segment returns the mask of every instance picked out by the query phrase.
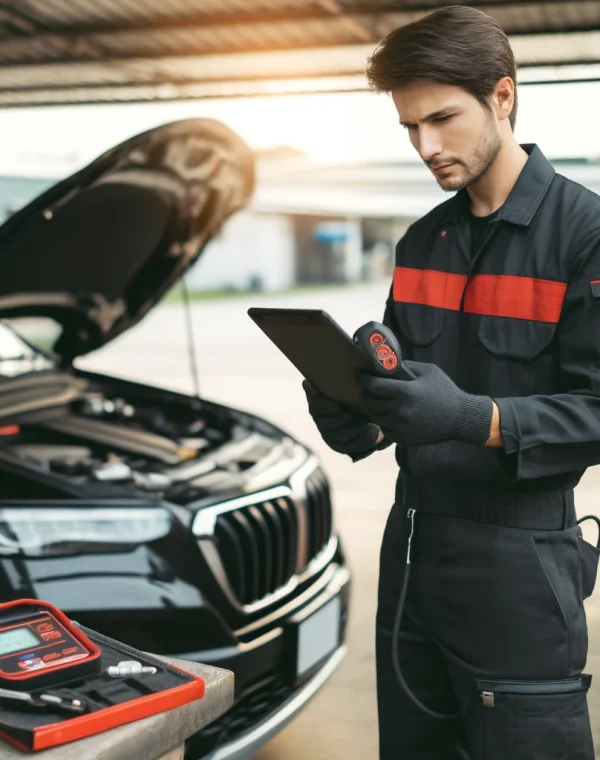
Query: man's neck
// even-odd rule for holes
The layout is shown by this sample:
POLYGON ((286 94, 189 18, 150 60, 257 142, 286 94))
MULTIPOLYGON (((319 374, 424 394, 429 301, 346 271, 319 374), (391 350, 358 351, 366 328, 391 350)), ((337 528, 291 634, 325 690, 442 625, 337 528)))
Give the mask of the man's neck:
POLYGON ((502 148, 494 162, 482 177, 474 184, 468 187, 471 203, 471 210, 475 216, 488 216, 501 207, 512 190, 529 156, 511 135, 504 143, 502 148))

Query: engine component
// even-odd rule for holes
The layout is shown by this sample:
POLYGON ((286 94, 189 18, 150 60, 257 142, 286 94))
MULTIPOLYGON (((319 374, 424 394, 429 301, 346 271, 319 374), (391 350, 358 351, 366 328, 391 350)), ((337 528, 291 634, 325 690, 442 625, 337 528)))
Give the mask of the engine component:
POLYGON ((210 445, 209 441, 205 438, 195 437, 185 437, 179 439, 179 444, 183 447, 193 450, 197 452, 201 451, 209 447, 210 445))
POLYGON ((213 460, 208 458, 199 461, 189 462, 183 464, 169 470, 169 477, 172 482, 186 482, 205 474, 213 471, 217 466, 213 460))
POLYGON ((24 422, 24 416, 32 413, 63 406, 77 398, 87 387, 86 381, 69 375, 52 372, 40 372, 9 379, 1 378, 0 383, 0 418, 13 419, 19 416, 24 422))
POLYGON ((139 488, 149 491, 163 491, 170 487, 172 482, 168 476, 162 473, 150 472, 151 473, 137 472, 133 471, 133 477, 134 481, 139 488))
POLYGON ((87 415, 93 416, 112 415, 122 416, 129 419, 135 415, 135 408, 122 399, 109 399, 99 393, 87 396, 82 407, 82 412, 87 415))
POLYGON ((58 461, 81 460, 89 460, 92 456, 92 452, 88 447, 72 445, 22 443, 24 444, 16 444, 11 447, 18 455, 27 458, 37 461, 46 461, 53 463, 58 461))
POLYGON ((182 458, 178 444, 166 438, 155 434, 115 425, 111 423, 93 419, 89 419, 82 416, 71 415, 47 422, 44 426, 52 430, 109 446, 113 449, 118 449, 149 457, 171 465, 181 462, 182 458))
POLYGON ((105 482, 110 482, 130 480, 133 478, 133 472, 127 464, 121 460, 110 460, 107 462, 94 468, 92 472, 93 476, 98 480, 105 482))

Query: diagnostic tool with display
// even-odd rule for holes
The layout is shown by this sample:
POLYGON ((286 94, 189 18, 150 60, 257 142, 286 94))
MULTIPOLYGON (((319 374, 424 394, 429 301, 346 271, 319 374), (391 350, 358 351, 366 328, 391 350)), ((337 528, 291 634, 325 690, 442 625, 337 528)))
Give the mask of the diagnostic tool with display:
POLYGON ((0 687, 21 690, 28 690, 56 685, 95 674, 100 672, 100 649, 59 610, 46 602, 26 599, 0 604, 0 687))
POLYGON ((42 600, 20 599, 0 605, 0 740, 5 740, 24 751, 37 751, 61 745, 103 732, 130 722, 171 710, 202 698, 205 693, 205 682, 200 676, 190 673, 167 661, 110 638, 70 620, 62 611, 42 600))

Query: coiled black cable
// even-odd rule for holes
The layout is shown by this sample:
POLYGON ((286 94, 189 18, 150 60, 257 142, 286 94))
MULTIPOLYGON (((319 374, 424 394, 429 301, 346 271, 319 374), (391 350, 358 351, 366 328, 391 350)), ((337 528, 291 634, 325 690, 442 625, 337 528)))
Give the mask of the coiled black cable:
MULTIPOLYGON (((409 509, 407 515, 411 522, 411 529, 408 540, 407 555, 404 577, 398 602, 392 633, 392 660, 395 674, 401 687, 407 696, 417 708, 432 718, 438 720, 451 720, 459 718, 459 713, 444 713, 433 710, 425 705, 416 696, 408 685, 401 669, 397 644, 408 590, 411 563, 410 558, 414 525, 415 509, 409 509)), ((469 755, 458 745, 456 749, 461 760, 471 760, 469 755)))

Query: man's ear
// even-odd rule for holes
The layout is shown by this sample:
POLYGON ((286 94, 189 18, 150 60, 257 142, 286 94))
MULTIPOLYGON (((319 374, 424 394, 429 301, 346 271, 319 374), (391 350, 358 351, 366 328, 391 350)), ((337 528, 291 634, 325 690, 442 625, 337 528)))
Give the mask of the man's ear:
POLYGON ((513 109, 515 98, 515 85, 513 79, 507 76, 502 78, 496 85, 490 99, 492 109, 499 121, 508 119, 513 109))

